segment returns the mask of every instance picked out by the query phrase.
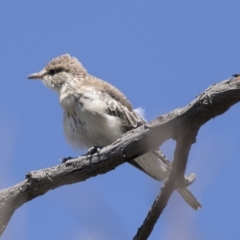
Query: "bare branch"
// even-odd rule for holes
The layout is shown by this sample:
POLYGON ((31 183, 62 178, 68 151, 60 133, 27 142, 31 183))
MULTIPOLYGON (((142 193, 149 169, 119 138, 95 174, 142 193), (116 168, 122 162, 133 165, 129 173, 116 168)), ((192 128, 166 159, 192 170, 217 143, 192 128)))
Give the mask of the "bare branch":
POLYGON ((152 232, 153 228, 164 209, 167 205, 169 199, 175 189, 183 187, 186 187, 186 183, 184 175, 191 146, 195 141, 196 132, 186 131, 178 136, 176 147, 174 154, 174 159, 172 164, 172 168, 170 172, 168 177, 161 188, 160 192, 156 198, 144 221, 142 225, 138 230, 137 234, 135 235, 134 240, 144 240, 148 238, 152 232))
MULTIPOLYGON (((136 129, 127 133, 113 144, 102 149, 98 155, 96 154, 90 158, 86 156, 79 157, 75 159, 60 165, 54 167, 28 173, 25 180, 9 188, 0 191, 0 233, 1 235, 15 210, 23 204, 39 196, 44 194, 48 191, 64 185, 83 181, 91 177, 108 172, 126 161, 128 161, 154 149, 170 138, 179 140, 179 136, 186 131, 197 133, 198 129, 205 123, 211 119, 223 113, 240 100, 240 77, 238 76, 210 87, 191 102, 186 107, 177 109, 156 119, 150 124, 136 129)), ((181 169, 179 176, 183 176, 186 165, 178 165, 177 160, 174 160, 173 169, 177 168, 181 169)), ((166 204, 173 190, 170 190, 166 199, 162 204, 166 204)), ((170 183, 166 182, 162 189, 167 189, 170 183)), ((184 158, 180 156, 179 160, 184 158)), ((188 152, 188 151, 185 152, 185 156, 188 152)), ((176 187, 174 182, 174 188, 176 187)))

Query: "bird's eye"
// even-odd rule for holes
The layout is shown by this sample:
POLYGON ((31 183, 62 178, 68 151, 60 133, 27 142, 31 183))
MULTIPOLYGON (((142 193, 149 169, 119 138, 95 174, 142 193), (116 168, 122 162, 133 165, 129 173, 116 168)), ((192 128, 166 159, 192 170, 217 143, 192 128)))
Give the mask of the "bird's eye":
POLYGON ((49 72, 50 75, 54 75, 56 72, 56 70, 55 69, 51 69, 49 72))
POLYGON ((57 68, 55 69, 50 69, 49 72, 50 75, 54 75, 64 70, 61 68, 57 68))

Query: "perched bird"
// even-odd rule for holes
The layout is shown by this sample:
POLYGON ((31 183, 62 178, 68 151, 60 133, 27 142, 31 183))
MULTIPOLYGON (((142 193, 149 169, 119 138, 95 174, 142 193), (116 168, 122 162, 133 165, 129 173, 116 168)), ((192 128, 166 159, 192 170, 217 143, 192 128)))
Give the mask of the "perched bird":
MULTIPOLYGON (((125 133, 130 130, 146 123, 139 110, 134 110, 126 97, 117 88, 106 82, 90 75, 78 60, 68 54, 66 54, 55 58, 48 63, 44 69, 37 73, 29 75, 27 79, 41 79, 46 86, 56 91, 59 96, 60 104, 64 111, 63 123, 65 135, 69 143, 75 148, 90 148, 93 146, 103 146, 111 144, 125 133)), ((155 179, 161 181, 166 179, 171 168, 171 164, 158 149, 156 149, 129 162, 155 179)), ((201 204, 196 199, 187 188, 176 189, 189 205, 195 209, 201 208, 201 204)))

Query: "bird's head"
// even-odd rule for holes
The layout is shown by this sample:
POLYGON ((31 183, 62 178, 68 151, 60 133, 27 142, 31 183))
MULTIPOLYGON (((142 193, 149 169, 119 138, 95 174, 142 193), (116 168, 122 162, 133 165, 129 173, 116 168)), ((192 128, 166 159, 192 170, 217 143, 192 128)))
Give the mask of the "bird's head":
POLYGON ((76 58, 72 57, 68 54, 67 54, 59 56, 53 59, 48 63, 44 69, 37 73, 34 73, 28 76, 28 79, 39 79, 48 87, 58 92, 61 90, 61 87, 70 82, 74 79, 79 79, 84 78, 87 74, 87 72, 81 64, 76 58))

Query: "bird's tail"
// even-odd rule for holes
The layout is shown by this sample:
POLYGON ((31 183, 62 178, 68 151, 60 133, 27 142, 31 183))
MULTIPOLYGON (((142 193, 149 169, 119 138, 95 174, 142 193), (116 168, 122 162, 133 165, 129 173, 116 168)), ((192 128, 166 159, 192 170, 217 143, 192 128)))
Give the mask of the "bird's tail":
POLYGON ((178 191, 178 192, 183 198, 193 209, 198 210, 200 208, 202 208, 202 206, 191 192, 186 188, 180 188, 176 190, 178 191))
MULTIPOLYGON (((137 158, 130 162, 132 164, 152 177, 157 180, 162 181, 166 179, 170 170, 171 166, 171 164, 166 158, 160 151, 156 150, 145 154, 137 158)), ((179 192, 179 193, 184 199, 193 209, 197 210, 202 207, 200 203, 198 201, 193 195, 187 188, 180 188, 176 190, 179 192)))

